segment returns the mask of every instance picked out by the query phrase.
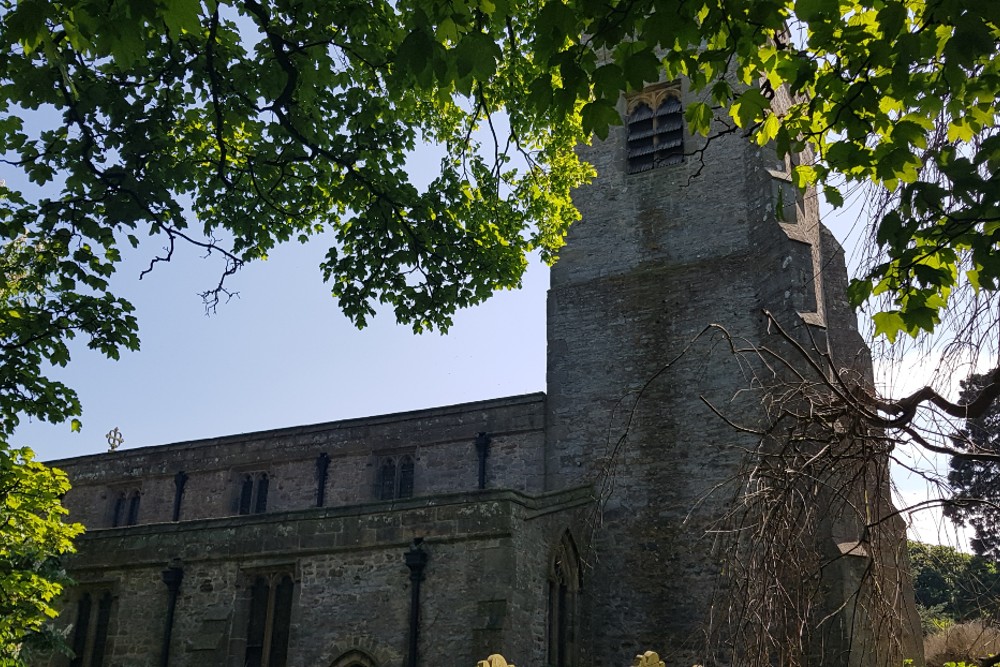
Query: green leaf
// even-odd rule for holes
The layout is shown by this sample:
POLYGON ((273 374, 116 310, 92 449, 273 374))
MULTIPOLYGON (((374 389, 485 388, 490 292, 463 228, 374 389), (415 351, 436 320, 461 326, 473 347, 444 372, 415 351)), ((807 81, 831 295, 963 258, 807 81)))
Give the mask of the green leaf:
POLYGON ((596 100, 585 105, 582 109, 582 127, 585 132, 594 133, 602 140, 608 138, 609 126, 621 123, 621 119, 615 106, 606 100, 596 100))
POLYGON ((606 63, 595 70, 591 77, 594 90, 596 96, 616 101, 619 97, 625 75, 621 67, 614 63, 606 63))
POLYGON ((869 299, 872 294, 872 285, 869 280, 857 279, 852 279, 849 284, 847 292, 850 305, 855 308, 860 307, 863 303, 869 299))
POLYGON ((897 35, 905 29, 906 9, 902 2, 894 1, 890 1, 885 3, 878 13, 878 20, 883 34, 892 35, 897 35))
POLYGON ((796 165, 792 170, 792 177, 794 185, 801 190, 811 186, 815 185, 818 179, 818 174, 816 166, 811 165, 796 165))
POLYGON ((965 118, 957 118, 949 124, 947 133, 948 141, 954 142, 956 141, 969 142, 976 136, 976 132, 968 123, 965 118))
POLYGON ((837 14, 839 9, 838 4, 835 0, 796 0, 794 4, 794 12, 796 17, 808 22, 821 22, 824 18, 837 14))
POLYGON ((838 188, 830 185, 825 185, 823 188, 824 195, 828 203, 835 208, 841 208, 844 204, 844 199, 838 188))
POLYGON ((770 103, 758 88, 750 88, 741 94, 731 108, 730 114, 740 128, 749 128, 764 117, 764 111, 770 109, 770 103))
POLYGON ((765 145, 769 142, 775 139, 780 128, 780 121, 774 113, 769 113, 766 117, 759 129, 756 136, 757 141, 759 145, 765 145))
POLYGON ((659 79, 660 63, 652 48, 644 47, 630 52, 622 64, 626 82, 631 88, 637 90, 643 88, 647 82, 654 82, 659 79))
POLYGON ((873 319, 875 326, 875 336, 884 335, 890 343, 894 343, 899 334, 906 331, 906 325, 899 311, 888 311, 873 314, 873 319))
POLYGON ((981 287, 980 278, 980 272, 975 269, 970 269, 966 271, 966 276, 968 281, 970 285, 977 294, 979 293, 981 287))
POLYGON ((536 38, 534 44, 542 61, 546 62, 564 46, 567 39, 576 34, 576 15, 570 7, 559 0, 548 0, 542 8, 535 20, 535 28, 536 38))
POLYGON ((928 128, 912 120, 899 120, 893 124, 891 135, 893 139, 899 139, 920 148, 926 148, 927 144, 926 132, 928 128))
POLYGON ((714 114, 711 108, 708 104, 701 102, 691 102, 685 110, 685 119, 691 132, 707 136, 711 129, 711 125, 714 118, 714 114))
POLYGON ((179 39, 184 33, 196 33, 200 31, 201 23, 201 0, 171 0, 162 6, 162 19, 168 30, 168 34, 175 39, 179 39))
POLYGON ((463 78, 470 75, 479 81, 486 81, 493 77, 496 71, 497 61, 501 56, 499 46, 486 34, 473 32, 465 35, 454 50, 454 54, 459 77, 463 78))
MULTIPOLYGON (((920 307, 908 308, 904 309, 901 313, 905 328, 904 330, 915 338, 917 333, 920 329, 927 332, 933 332, 936 325, 939 321, 938 312, 938 308, 922 306, 920 307)), ((891 343, 893 338, 889 338, 891 343)))
POLYGON ((527 99, 528 104, 539 113, 545 113, 553 103, 553 86, 550 74, 543 73, 530 84, 527 99))
POLYGON ((904 227, 903 220, 899 212, 895 210, 889 210, 882 218, 878 224, 876 236, 876 241, 881 245, 886 245, 895 248, 901 247, 909 242, 909 233, 906 227, 904 227))
POLYGON ((395 61, 398 70, 410 73, 415 78, 430 68, 430 55, 433 49, 432 39, 428 32, 420 27, 410 32, 397 49, 395 61))

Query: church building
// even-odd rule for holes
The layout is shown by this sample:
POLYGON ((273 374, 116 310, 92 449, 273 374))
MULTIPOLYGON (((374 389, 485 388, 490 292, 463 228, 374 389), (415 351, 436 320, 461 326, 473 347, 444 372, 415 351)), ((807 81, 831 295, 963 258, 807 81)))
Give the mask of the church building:
MULTIPOLYGON (((521 667, 625 667, 637 652, 656 650, 670 667, 710 664, 793 664, 773 655, 745 659, 732 631, 712 634, 733 608, 724 601, 739 592, 727 574, 727 544, 717 527, 751 485, 741 476, 760 438, 734 426, 766 422, 768 390, 739 350, 790 347, 790 340, 862 377, 870 376, 870 360, 845 297, 846 273, 841 247, 820 221, 815 193, 799 194, 790 181, 793 163, 735 133, 705 140, 684 130, 683 109, 693 94, 677 82, 659 84, 621 101, 625 125, 582 151, 600 176, 575 196, 582 215, 550 277, 546 392, 415 411, 111 452, 51 462, 68 473, 73 486, 64 503, 87 530, 68 566, 76 584, 65 592, 60 619, 76 657, 54 657, 50 664, 77 667, 470 667, 495 652, 521 667)), ((909 627, 881 625, 866 611, 864 573, 872 571, 868 520, 819 507, 826 519, 809 547, 820 570, 809 665, 898 665, 909 627), (873 635, 894 639, 896 649, 886 649, 873 635)), ((898 580, 878 582, 897 608, 906 608, 907 587, 898 580)), ((877 526, 902 545, 899 520, 877 526)), ((888 481, 883 478, 843 493, 853 498, 888 481)))

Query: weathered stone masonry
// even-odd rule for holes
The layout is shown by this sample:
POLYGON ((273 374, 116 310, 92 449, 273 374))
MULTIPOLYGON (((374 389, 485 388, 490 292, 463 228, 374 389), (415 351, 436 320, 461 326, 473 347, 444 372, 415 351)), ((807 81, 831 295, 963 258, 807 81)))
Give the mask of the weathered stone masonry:
POLYGON ((428 555, 421 609, 420 656, 427 661, 475 658, 501 649, 522 654, 545 654, 545 553, 567 528, 566 520, 591 505, 589 488, 541 494, 543 396, 532 395, 433 410, 133 450, 57 462, 72 475, 75 485, 66 500, 74 518, 92 526, 71 565, 79 586, 68 596, 62 621, 71 624, 80 595, 110 590, 115 603, 104 651, 107 664, 154 665, 162 651, 163 623, 170 595, 163 581, 165 568, 180 567, 183 572, 170 639, 169 665, 243 665, 247 646, 249 587, 257 573, 290 573, 295 583, 288 665, 331 664, 346 651, 361 651, 380 664, 401 664, 405 658, 410 580, 402 557, 415 538, 422 538, 428 555), (381 459, 405 452, 415 457, 413 498, 377 501, 375 480, 381 459), (265 471, 270 479, 266 512, 237 516, 240 481, 246 471, 265 471), (142 501, 138 525, 114 528, 109 524, 118 488, 140 488, 142 501), (317 507, 318 452, 329 457, 325 507, 317 507), (474 442, 487 433, 486 489, 478 491, 479 458, 474 442), (185 474, 179 521, 171 521, 179 472, 185 474))
MULTIPOLYGON (((691 101, 688 92, 675 86, 649 96, 673 105, 643 116, 652 133, 643 136, 639 119, 585 150, 601 177, 575 196, 584 218, 572 229, 549 291, 547 392, 421 411, 129 450, 54 462, 68 472, 75 486, 66 499, 72 517, 90 528, 70 566, 79 583, 66 597, 61 623, 72 624, 79 665, 400 667, 471 664, 496 650, 523 667, 621 666, 640 649, 658 650, 672 666, 699 659, 721 561, 707 529, 725 510, 730 497, 710 492, 736 473, 745 439, 712 413, 706 401, 750 423, 760 418, 760 396, 748 393, 746 369, 707 327, 715 323, 751 345, 775 343, 762 313, 766 308, 803 343, 816 346, 864 375, 870 362, 843 294, 846 278, 840 246, 819 222, 815 196, 800 197, 789 186, 791 164, 733 134, 707 144, 684 134, 684 161, 677 149, 678 105, 691 101), (116 520, 120 498, 140 499, 135 522, 116 520), (427 556, 418 574, 404 560, 411 549, 427 556), (173 589, 175 614, 170 628, 165 625, 173 589), (629 155, 648 150, 637 168, 629 155), (411 586, 422 576, 418 601, 411 586)), ((831 591, 846 590, 856 569, 842 557, 827 569, 831 591)), ((824 656, 824 664, 861 664, 871 653, 824 656)), ((838 534, 817 536, 820 549, 834 548, 838 534)), ((860 526, 845 523, 836 530, 860 533, 860 526)))
POLYGON ((539 394, 404 414, 340 422, 121 451, 113 455, 83 457, 56 462, 73 473, 73 488, 66 497, 74 518, 91 528, 110 527, 116 490, 141 488, 141 523, 166 522, 172 520, 176 475, 184 471, 186 478, 179 514, 182 520, 227 516, 238 512, 240 483, 245 473, 266 472, 269 478, 267 506, 268 512, 312 508, 317 500, 317 457, 322 454, 329 456, 324 497, 326 507, 364 503, 374 500, 380 458, 407 453, 415 457, 415 496, 476 489, 478 464, 475 442, 478 431, 491 433, 491 449, 487 472, 487 488, 506 488, 531 492, 541 490, 541 458, 543 431, 543 396, 539 394))

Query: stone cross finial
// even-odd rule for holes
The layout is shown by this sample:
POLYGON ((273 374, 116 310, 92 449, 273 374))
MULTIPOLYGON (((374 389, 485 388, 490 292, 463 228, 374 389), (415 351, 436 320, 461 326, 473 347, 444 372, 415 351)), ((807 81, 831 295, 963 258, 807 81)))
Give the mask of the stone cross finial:
POLYGON ((125 439, 117 426, 106 435, 109 446, 109 451, 113 452, 124 443, 125 439))

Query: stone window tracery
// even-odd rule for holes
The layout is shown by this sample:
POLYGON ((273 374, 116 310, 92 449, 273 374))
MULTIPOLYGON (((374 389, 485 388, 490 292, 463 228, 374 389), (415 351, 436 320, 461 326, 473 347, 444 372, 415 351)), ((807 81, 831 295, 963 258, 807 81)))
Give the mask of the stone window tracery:
POLYGON ((246 647, 244 662, 244 667, 285 667, 287 661, 294 591, 294 581, 291 574, 287 572, 253 575, 250 591, 250 603, 247 628, 246 647))
POLYGON ((110 590, 84 592, 78 599, 71 646, 73 654, 69 667, 100 667, 105 664, 108 637, 112 614, 114 599, 110 590))
POLYGON ((385 457, 381 462, 379 466, 377 483, 378 497, 381 500, 389 500, 395 498, 396 470, 395 459, 392 457, 385 457))
POLYGON ((413 496, 415 479, 415 464, 414 457, 408 454, 403 455, 382 457, 379 463, 376 484, 376 493, 379 500, 405 499, 413 496))
POLYGON ((337 658, 331 663, 331 667, 378 667, 378 663, 370 655, 363 651, 358 649, 351 649, 337 658))
POLYGON ((415 467, 413 458, 409 455, 405 455, 400 458, 398 478, 397 495, 398 498, 409 498, 413 496, 415 467))
POLYGON ((139 489, 133 489, 119 491, 116 496, 112 510, 111 527, 121 527, 135 525, 138 523, 139 513, 141 498, 141 493, 139 489))
POLYGON ((581 582, 581 572, 576 548, 572 538, 568 531, 562 535, 550 562, 548 589, 547 635, 548 643, 548 666, 553 667, 575 667, 577 654, 577 600, 581 582))
POLYGON ((684 131, 683 112, 679 87, 675 84, 662 84, 647 89, 627 99, 627 153, 628 173, 638 173, 658 167, 680 163, 684 156, 683 135, 684 131))
POLYGON ((242 515, 263 513, 266 511, 269 485, 269 478, 266 472, 256 472, 254 473, 244 473, 241 480, 238 510, 238 514, 242 515))

